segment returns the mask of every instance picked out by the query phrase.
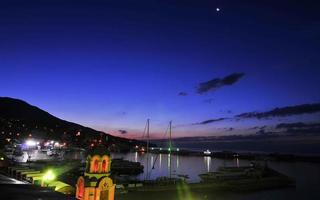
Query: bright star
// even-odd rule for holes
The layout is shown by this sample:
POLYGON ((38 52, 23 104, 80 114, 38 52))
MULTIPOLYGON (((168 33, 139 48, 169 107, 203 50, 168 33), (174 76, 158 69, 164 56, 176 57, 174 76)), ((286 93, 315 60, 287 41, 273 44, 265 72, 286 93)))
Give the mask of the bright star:
POLYGON ((220 8, 216 8, 216 11, 219 12, 220 10, 220 8))

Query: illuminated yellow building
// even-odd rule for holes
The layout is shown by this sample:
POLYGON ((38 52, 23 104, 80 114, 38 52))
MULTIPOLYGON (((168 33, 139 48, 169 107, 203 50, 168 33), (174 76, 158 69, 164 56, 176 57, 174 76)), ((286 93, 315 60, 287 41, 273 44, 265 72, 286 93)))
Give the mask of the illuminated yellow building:
POLYGON ((76 198, 80 200, 114 200, 115 186, 111 178, 109 178, 110 174, 110 169, 111 163, 110 154, 104 146, 98 146, 90 152, 87 158, 86 163, 86 167, 84 175, 79 177, 76 186, 76 198))

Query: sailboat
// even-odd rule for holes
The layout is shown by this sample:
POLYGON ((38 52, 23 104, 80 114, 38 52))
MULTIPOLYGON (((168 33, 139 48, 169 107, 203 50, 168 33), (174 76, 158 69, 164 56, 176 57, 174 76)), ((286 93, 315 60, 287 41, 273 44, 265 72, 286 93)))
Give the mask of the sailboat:
POLYGON ((172 168, 172 158, 171 154, 172 148, 172 121, 169 122, 169 132, 168 130, 169 135, 168 140, 169 140, 168 155, 168 168, 169 166, 168 172, 168 176, 165 176, 159 177, 154 180, 150 180, 150 175, 153 169, 155 169, 155 164, 159 155, 158 153, 156 157, 149 172, 149 155, 150 135, 149 130, 150 126, 150 122, 148 118, 146 129, 147 129, 146 133, 147 137, 147 157, 146 172, 144 181, 144 185, 151 185, 149 184, 156 185, 169 185, 179 183, 183 181, 184 183, 186 176, 177 175, 177 177, 173 177, 172 168))
POLYGON ((217 172, 211 172, 199 175, 202 180, 201 182, 193 183, 187 183, 185 178, 183 176, 172 173, 171 159, 172 147, 172 123, 170 120, 168 131, 169 135, 168 140, 169 140, 168 155, 169 169, 168 176, 159 177, 154 180, 150 180, 150 174, 154 168, 159 153, 154 161, 153 166, 149 171, 149 155, 150 135, 149 131, 150 121, 147 120, 146 130, 147 142, 147 159, 146 172, 144 181, 136 182, 133 187, 127 187, 128 191, 153 192, 176 191, 182 188, 188 188, 187 192, 203 190, 220 191, 240 191, 244 190, 249 191, 261 190, 266 189, 284 187, 290 187, 294 186, 294 181, 285 175, 268 168, 264 169, 256 168, 257 172, 263 171, 265 175, 258 179, 253 175, 247 175, 245 172, 246 168, 222 168, 217 172))

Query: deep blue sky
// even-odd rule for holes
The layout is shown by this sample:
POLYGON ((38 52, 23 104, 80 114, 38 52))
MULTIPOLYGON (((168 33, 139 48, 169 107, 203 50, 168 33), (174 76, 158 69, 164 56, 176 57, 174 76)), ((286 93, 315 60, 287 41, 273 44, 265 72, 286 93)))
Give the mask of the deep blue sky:
POLYGON ((183 0, 171 1, 167 0, 67 1, 39 1, 32 0, 22 1, 9 0, 0 2, 0 96, 7 96, 22 99, 47 111, 61 118, 119 135, 118 129, 128 130, 127 137, 131 137, 143 130, 146 118, 150 118, 153 133, 164 132, 170 119, 178 126, 175 130, 175 136, 223 135, 231 133, 222 128, 234 128, 232 134, 246 132, 246 128, 258 125, 275 124, 279 121, 317 121, 320 115, 305 115, 267 120, 227 120, 201 125, 187 125, 211 119, 230 117, 244 112, 267 111, 273 108, 320 102, 320 5, 315 1, 261 1, 183 0), (202 94, 197 93, 198 84, 217 78, 221 79, 235 73, 245 73, 242 77, 233 84, 214 89, 202 94), (188 95, 178 95, 181 91, 188 95))

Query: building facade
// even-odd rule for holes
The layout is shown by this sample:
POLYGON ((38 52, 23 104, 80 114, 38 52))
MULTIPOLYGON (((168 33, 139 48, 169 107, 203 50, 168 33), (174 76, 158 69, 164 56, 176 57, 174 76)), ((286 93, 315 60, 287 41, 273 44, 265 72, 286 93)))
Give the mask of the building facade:
POLYGON ((104 146, 98 146, 90 152, 87 158, 86 163, 86 167, 84 175, 79 177, 76 186, 76 198, 79 200, 114 200, 115 185, 110 177, 110 173, 111 161, 110 154, 104 146))

